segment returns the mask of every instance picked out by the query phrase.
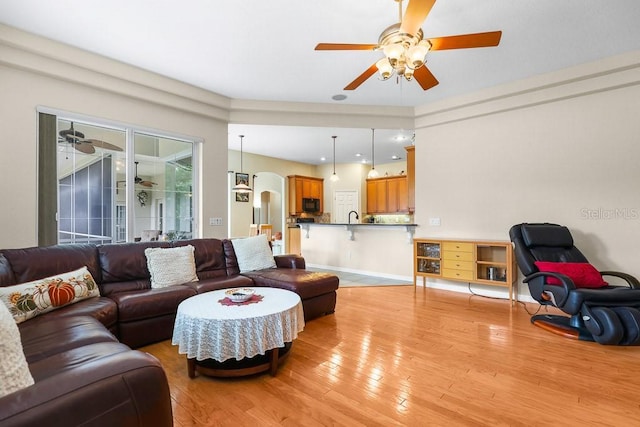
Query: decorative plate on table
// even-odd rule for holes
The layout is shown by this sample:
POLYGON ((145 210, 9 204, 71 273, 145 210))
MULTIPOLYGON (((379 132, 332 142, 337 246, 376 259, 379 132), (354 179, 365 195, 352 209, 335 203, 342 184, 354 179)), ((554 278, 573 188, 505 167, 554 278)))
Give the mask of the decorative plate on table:
POLYGON ((226 298, 227 296, 231 301, 235 303, 239 303, 244 302, 250 299, 255 293, 254 289, 248 288, 236 288, 225 291, 226 298))

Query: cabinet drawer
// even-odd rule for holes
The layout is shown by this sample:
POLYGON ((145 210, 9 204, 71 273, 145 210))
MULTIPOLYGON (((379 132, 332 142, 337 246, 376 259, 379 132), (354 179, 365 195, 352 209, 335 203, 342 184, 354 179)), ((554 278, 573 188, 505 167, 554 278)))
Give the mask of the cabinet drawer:
POLYGON ((473 248, 474 244, 473 243, 465 242, 443 242, 442 245, 444 251, 450 251, 469 252, 473 252, 473 248))
POLYGON ((473 271, 474 267, 475 267, 475 263, 471 261, 462 261, 449 259, 445 259, 443 262, 443 268, 451 270, 458 270, 473 271))
POLYGON ((448 251, 444 250, 442 254, 443 259, 447 260, 460 261, 466 261, 473 262, 474 260, 474 256, 472 252, 466 252, 448 251))
POLYGON ((470 281, 473 280, 473 271, 462 270, 446 269, 442 269, 442 278, 448 278, 460 280, 466 280, 470 281))

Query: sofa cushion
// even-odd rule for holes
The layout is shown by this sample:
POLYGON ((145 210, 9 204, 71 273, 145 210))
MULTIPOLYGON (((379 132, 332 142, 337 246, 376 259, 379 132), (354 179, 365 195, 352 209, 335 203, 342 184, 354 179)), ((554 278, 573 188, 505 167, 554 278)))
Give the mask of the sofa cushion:
POLYGON ((111 296, 118 306, 119 318, 120 323, 158 317, 168 314, 176 314, 179 303, 191 296, 196 295, 196 291, 190 287, 181 285, 168 287, 129 292, 116 293, 111 296))
POLYGON ((209 278, 227 276, 223 244, 221 240, 213 238, 203 238, 201 239, 178 240, 173 242, 173 247, 178 247, 190 245, 194 247, 194 253, 197 277, 201 280, 209 278))
POLYGON ((83 345, 76 347, 67 349, 37 361, 30 363, 30 369, 35 380, 40 381, 44 380, 49 377, 62 375, 67 371, 73 370, 80 365, 98 360, 104 357, 119 353, 132 351, 129 347, 119 342, 106 341, 83 345))
POLYGON ((194 255, 194 247, 190 245, 170 248, 148 248, 144 251, 147 261, 147 266, 150 273, 151 283, 151 288, 159 288, 197 281, 196 269, 194 255))
POLYGON ((147 266, 147 261, 144 253, 145 249, 152 247, 162 247, 167 248, 172 245, 168 242, 137 242, 135 243, 127 243, 107 244, 98 246, 98 254, 101 270, 103 284, 113 282, 142 281, 147 283, 148 288, 150 285, 149 279, 150 275, 147 266))
POLYGON ((89 316, 94 318, 108 328, 116 327, 117 321, 118 312, 116 303, 108 297, 97 297, 83 300, 79 302, 69 305, 48 313, 44 316, 47 320, 59 317, 78 316, 89 316))
POLYGON ((100 269, 96 246, 91 244, 71 244, 53 246, 3 250, 2 254, 10 263, 15 276, 15 283, 25 283, 81 268, 86 267, 97 282, 101 282, 100 269))
POLYGON ((117 342, 116 338, 95 318, 87 316, 77 316, 55 317, 46 315, 24 322, 19 325, 23 348, 28 362, 31 363, 70 349, 98 342, 117 342))
POLYGON ((232 241, 233 248, 236 256, 239 268, 241 273, 245 272, 277 267, 265 233, 260 235, 246 238, 234 239, 232 241))
POLYGON ((335 291, 339 285, 339 277, 328 273, 294 269, 265 269, 261 270, 243 273, 243 275, 251 278, 257 286, 280 288, 295 292, 300 296, 302 300, 335 291))
POLYGON ((99 296, 99 291, 96 283, 85 266, 75 271, 64 273, 30 282, 12 286, 0 287, 0 300, 8 307, 16 322, 20 323, 36 316, 85 299, 99 296))
POLYGON ((2 361, 0 364, 0 398, 6 395, 10 394, 34 384, 34 380, 30 372, 22 346, 20 332, 11 314, 8 309, 4 304, 0 304, 0 353, 2 356, 2 361))
POLYGON ((248 287, 253 286, 254 282, 248 277, 239 275, 228 277, 220 277, 209 279, 200 280, 199 282, 193 282, 186 285, 194 289, 198 294, 215 290, 240 287, 248 287))

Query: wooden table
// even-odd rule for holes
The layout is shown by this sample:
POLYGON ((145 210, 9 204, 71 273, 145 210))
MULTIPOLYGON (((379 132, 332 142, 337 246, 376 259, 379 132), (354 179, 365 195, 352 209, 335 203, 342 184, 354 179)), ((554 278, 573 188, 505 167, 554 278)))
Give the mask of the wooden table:
POLYGON ((196 371, 205 375, 228 377, 246 375, 267 371, 275 375, 280 361, 287 355, 292 342, 304 328, 304 314, 300 298, 296 293, 281 289, 254 287, 257 296, 263 297, 260 301, 247 304, 222 305, 221 301, 225 298, 227 289, 209 292, 185 299, 178 307, 171 344, 179 346, 179 354, 187 354, 187 367, 189 378, 195 377, 196 371))

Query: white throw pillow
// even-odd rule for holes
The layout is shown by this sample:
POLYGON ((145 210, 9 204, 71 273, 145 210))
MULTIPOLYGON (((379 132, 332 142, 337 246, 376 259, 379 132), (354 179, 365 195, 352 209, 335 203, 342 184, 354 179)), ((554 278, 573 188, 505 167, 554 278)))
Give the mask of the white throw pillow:
POLYGON ((16 322, 19 323, 45 313, 85 299, 99 296, 99 288, 86 266, 77 270, 26 283, 4 287, 0 287, 0 299, 9 310, 16 322))
POLYGON ((34 384, 34 381, 29 369, 22 346, 19 330, 13 317, 5 304, 0 303, 0 355, 2 355, 2 361, 0 364, 0 398, 34 384))
POLYGON ((192 282, 199 280, 196 273, 195 257, 194 256, 195 248, 191 245, 170 248, 149 248, 145 249, 145 253, 148 268, 151 278, 151 288, 160 288, 192 282))
POLYGON ((240 272, 252 271, 276 267, 275 259, 269 245, 266 234, 261 234, 257 236, 239 239, 233 239, 232 242, 236 256, 240 272))

